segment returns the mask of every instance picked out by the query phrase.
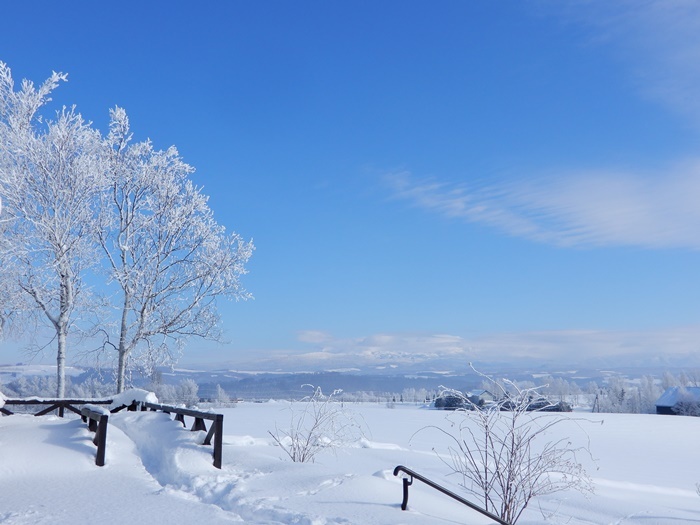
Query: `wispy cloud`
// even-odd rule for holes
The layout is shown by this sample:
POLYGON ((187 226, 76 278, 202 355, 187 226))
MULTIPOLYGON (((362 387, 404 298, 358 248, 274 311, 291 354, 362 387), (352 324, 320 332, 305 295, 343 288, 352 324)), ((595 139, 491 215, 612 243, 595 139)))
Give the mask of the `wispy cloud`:
MULTIPOLYGON (((648 248, 700 249, 700 159, 689 159, 652 172, 643 169, 623 171, 609 168, 581 171, 574 167, 543 175, 520 174, 524 182, 501 181, 487 187, 453 183, 434 178, 423 179, 406 172, 390 174, 386 179, 395 197, 442 216, 488 225, 510 235, 563 246, 632 246, 648 248)), ((700 4, 694 0, 623 0, 612 2, 604 0, 584 0, 569 3, 551 2, 544 4, 546 13, 590 28, 588 44, 601 46, 618 58, 621 67, 625 68, 637 93, 661 103, 700 128, 700 4)))
POLYGON ((352 338, 338 338, 329 333, 324 334, 322 343, 308 342, 308 347, 292 351, 277 351, 269 363, 257 362, 260 367, 290 370, 347 369, 379 369, 399 372, 440 370, 465 371, 471 362, 489 365, 520 365, 534 369, 543 364, 550 366, 646 366, 661 369, 681 363, 686 367, 700 366, 700 358, 697 351, 700 338, 700 325, 643 331, 563 330, 499 333, 470 337, 451 334, 413 333, 382 333, 352 338))
POLYGON ((454 355, 464 355, 470 351, 469 345, 461 337, 443 334, 397 334, 381 333, 355 338, 338 338, 328 333, 317 331, 307 331, 299 333, 299 341, 315 345, 313 351, 296 354, 301 359, 318 359, 345 358, 353 360, 359 359, 364 362, 378 362, 407 363, 454 355), (313 333, 313 338, 307 335, 313 333))
POLYGON ((639 174, 610 170, 563 173, 536 177, 524 181, 495 183, 487 187, 471 187, 466 184, 447 183, 432 179, 420 179, 407 172, 390 174, 385 179, 395 198, 405 200, 416 206, 443 216, 492 226, 509 235, 564 246, 634 246, 648 248, 677 248, 700 249, 700 161, 690 161, 658 173, 639 174))
POLYGON ((611 47, 631 73, 640 92, 664 103, 687 118, 691 118, 696 126, 700 126, 700 98, 697 93, 700 86, 700 3, 694 0, 654 0, 642 2, 635 0, 620 0, 615 2, 597 0, 574 3, 557 3, 552 5, 566 18, 585 23, 594 29, 594 42, 611 47))

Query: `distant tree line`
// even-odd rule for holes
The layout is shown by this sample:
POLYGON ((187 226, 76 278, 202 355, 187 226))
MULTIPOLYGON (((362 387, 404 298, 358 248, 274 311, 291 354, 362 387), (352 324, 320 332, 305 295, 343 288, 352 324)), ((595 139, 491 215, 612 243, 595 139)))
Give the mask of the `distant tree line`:
MULTIPOLYGON (((676 386, 700 386, 700 370, 690 370, 675 375, 667 371, 657 378, 648 374, 636 379, 610 375, 602 384, 590 382, 583 390, 577 383, 560 378, 546 377, 539 378, 537 384, 531 381, 512 381, 500 383, 504 393, 511 388, 535 391, 553 404, 564 402, 580 408, 585 407, 597 412, 620 413, 656 413, 655 404, 665 389, 676 386)), ((193 379, 185 378, 174 384, 164 382, 162 373, 156 370, 142 387, 154 392, 161 402, 193 406, 203 402, 224 406, 230 405, 238 400, 253 401, 265 401, 269 399, 286 399, 295 402, 303 398, 303 394, 291 396, 276 390, 267 392, 263 390, 238 392, 228 384, 225 388, 218 384, 198 384, 193 379)), ((437 408, 464 408, 457 397, 441 395, 441 390, 409 387, 397 392, 356 391, 352 392, 339 391, 335 399, 342 403, 381 403, 391 408, 400 403, 422 405, 431 405, 437 408)), ((0 385, 0 389, 7 397, 54 397, 56 389, 56 377, 27 375, 0 385)), ((114 393, 114 383, 99 376, 92 375, 87 377, 67 377, 65 385, 67 396, 83 398, 108 397, 114 393)), ((479 385, 481 390, 493 389, 494 383, 479 385)))

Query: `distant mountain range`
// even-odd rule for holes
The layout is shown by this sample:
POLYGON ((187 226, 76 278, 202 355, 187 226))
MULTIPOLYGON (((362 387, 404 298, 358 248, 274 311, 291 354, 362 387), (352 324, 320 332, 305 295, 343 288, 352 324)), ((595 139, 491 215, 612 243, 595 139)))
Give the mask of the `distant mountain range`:
MULTIPOLYGON (((213 398, 219 385, 231 398, 262 399, 300 398, 310 393, 309 385, 321 388, 326 394, 341 389, 345 394, 371 393, 376 396, 389 396, 409 390, 435 392, 444 387, 467 391, 480 387, 483 378, 471 369, 449 370, 398 370, 399 367, 363 370, 357 369, 306 371, 249 371, 223 368, 211 369, 202 368, 188 368, 164 369, 160 371, 160 380, 167 384, 177 384, 186 379, 193 379, 199 386, 199 395, 203 398, 213 398)), ((531 381, 539 385, 549 376, 575 383, 583 389, 591 382, 602 385, 609 376, 618 376, 633 380, 647 374, 659 378, 666 370, 677 374, 683 367, 658 367, 653 363, 643 367, 634 364, 627 366, 560 369, 556 368, 549 369, 545 364, 530 363, 530 367, 519 365, 474 365, 479 372, 494 378, 505 378, 516 381, 531 381)), ((40 375, 50 376, 55 374, 55 366, 49 365, 17 364, 0 366, 0 385, 8 384, 22 376, 40 375)), ((98 375, 96 370, 84 367, 69 367, 68 372, 73 383, 81 383, 98 375)), ((135 386, 144 387, 150 382, 150 378, 135 378, 135 386)), ((110 381, 109 372, 102 369, 99 374, 102 382, 110 381)))

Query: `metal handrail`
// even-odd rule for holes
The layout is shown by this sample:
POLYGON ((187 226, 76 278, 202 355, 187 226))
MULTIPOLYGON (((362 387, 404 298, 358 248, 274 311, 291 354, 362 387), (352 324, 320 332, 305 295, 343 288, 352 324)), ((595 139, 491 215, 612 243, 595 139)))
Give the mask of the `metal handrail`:
POLYGON ((410 480, 404 476, 403 481, 403 500, 400 508, 405 511, 407 509, 408 497, 408 487, 413 484, 414 479, 421 481, 431 487, 456 500, 502 525, 512 525, 489 511, 471 502, 410 469, 404 466, 400 465, 394 469, 393 475, 397 477, 401 471, 410 476, 410 480))

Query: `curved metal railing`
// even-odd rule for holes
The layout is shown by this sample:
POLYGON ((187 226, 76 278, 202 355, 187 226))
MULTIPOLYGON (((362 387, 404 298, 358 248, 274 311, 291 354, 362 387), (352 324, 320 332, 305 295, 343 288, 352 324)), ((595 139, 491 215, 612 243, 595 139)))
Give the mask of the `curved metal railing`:
POLYGON ((411 478, 403 477, 403 500, 401 506, 401 510, 406 510, 408 502, 408 494, 409 486, 413 484, 414 479, 418 480, 448 496, 495 521, 502 525, 512 525, 485 509, 471 502, 410 469, 404 466, 400 465, 394 469, 393 475, 397 477, 401 471, 407 474, 411 478))

